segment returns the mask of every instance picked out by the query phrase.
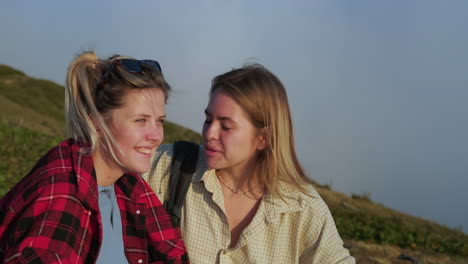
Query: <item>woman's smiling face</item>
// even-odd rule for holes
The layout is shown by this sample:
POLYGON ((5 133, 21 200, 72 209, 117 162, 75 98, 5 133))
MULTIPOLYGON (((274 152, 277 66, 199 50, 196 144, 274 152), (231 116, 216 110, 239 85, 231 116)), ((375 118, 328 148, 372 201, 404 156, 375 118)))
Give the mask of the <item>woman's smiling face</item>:
POLYGON ((162 142, 164 137, 163 124, 165 117, 165 99, 164 94, 161 89, 146 89, 130 90, 124 97, 124 103, 122 107, 111 111, 111 121, 109 125, 116 141, 117 149, 116 147, 118 160, 123 164, 122 172, 129 172, 144 173, 149 169, 151 155, 162 142))

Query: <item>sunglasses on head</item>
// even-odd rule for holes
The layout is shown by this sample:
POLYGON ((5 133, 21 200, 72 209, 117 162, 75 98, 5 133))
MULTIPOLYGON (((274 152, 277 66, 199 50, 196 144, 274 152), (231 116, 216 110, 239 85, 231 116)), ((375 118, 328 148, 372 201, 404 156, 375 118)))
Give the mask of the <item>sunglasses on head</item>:
POLYGON ((110 75, 117 65, 119 65, 123 67, 127 72, 134 73, 140 73, 143 71, 143 67, 148 68, 162 72, 160 64, 157 61, 153 60, 146 60, 126 59, 116 59, 118 60, 114 60, 106 71, 102 76, 100 82, 99 82, 97 87, 101 87, 103 84, 107 82, 110 75))

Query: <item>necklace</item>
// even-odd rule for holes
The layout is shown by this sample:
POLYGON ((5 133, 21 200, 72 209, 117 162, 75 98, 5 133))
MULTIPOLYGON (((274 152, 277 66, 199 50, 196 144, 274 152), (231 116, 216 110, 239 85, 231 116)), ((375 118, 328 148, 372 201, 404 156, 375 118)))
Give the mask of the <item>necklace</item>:
POLYGON ((241 194, 245 195, 251 192, 252 192, 252 190, 244 191, 237 190, 227 184, 220 175, 218 170, 215 170, 216 175, 217 177, 225 187, 226 187, 233 193, 237 194, 241 194))

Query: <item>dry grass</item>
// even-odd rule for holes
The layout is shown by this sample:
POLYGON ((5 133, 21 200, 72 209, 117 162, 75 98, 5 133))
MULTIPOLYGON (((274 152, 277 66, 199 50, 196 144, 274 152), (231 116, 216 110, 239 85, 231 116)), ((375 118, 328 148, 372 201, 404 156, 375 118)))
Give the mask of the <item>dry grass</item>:
POLYGON ((58 120, 42 114, 32 109, 25 107, 14 102, 0 95, 0 121, 8 123, 14 126, 22 127, 45 134, 53 136, 64 136, 64 124, 63 120, 58 120))
POLYGON ((391 245, 383 245, 368 243, 363 241, 349 240, 345 240, 345 246, 349 249, 351 254, 356 258, 357 263, 364 264, 410 264, 410 261, 398 259, 401 253, 415 258, 423 264, 464 264, 468 263, 468 257, 458 257, 445 254, 436 254, 419 250, 404 249, 391 245))

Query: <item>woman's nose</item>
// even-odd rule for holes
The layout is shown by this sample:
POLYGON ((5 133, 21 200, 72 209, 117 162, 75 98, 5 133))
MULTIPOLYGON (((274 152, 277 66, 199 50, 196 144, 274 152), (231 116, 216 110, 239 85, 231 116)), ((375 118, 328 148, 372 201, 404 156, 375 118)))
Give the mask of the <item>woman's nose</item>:
POLYGON ((152 142, 159 144, 163 141, 164 133, 163 127, 161 126, 155 125, 157 126, 153 126, 150 128, 149 129, 147 133, 147 139, 152 142))
POLYGON ((203 133, 203 137, 207 140, 211 140, 218 139, 218 131, 217 126, 214 121, 210 123, 204 125, 203 133))

